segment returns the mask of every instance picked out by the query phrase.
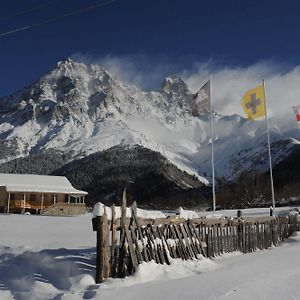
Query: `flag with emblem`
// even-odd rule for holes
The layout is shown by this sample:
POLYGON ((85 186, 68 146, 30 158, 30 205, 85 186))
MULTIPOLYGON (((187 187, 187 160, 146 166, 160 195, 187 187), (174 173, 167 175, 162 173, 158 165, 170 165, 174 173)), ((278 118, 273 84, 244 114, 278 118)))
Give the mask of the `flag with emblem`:
POLYGON ((242 105, 245 112, 250 120, 254 120, 258 118, 266 116, 266 109, 265 96, 264 85, 261 85, 257 87, 246 92, 242 98, 242 105))
POLYGON ((297 122, 300 122, 300 105, 297 105, 292 107, 295 114, 296 114, 296 118, 297 122))
POLYGON ((192 113, 194 116, 198 116, 199 114, 206 113, 210 112, 211 108, 211 104, 210 85, 210 81, 209 81, 204 84, 204 86, 195 94, 194 94, 192 106, 192 113))
POLYGON ((275 209, 275 200, 274 187, 273 178, 272 165, 271 152, 270 137, 268 121, 267 108, 267 104, 265 94, 265 81, 263 80, 262 84, 248 91, 243 95, 242 100, 242 105, 245 112, 250 120, 255 120, 262 117, 265 117, 266 124, 267 140, 269 158, 270 180, 271 189, 272 197, 272 205, 275 209))

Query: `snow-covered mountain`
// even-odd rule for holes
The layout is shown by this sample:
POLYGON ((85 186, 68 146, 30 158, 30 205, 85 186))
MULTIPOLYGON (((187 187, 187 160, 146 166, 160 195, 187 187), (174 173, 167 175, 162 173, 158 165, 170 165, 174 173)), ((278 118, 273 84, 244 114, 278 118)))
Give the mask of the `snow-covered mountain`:
MULTIPOLYGON (((127 85, 114 78, 100 66, 82 64, 67 58, 33 84, 11 95, 0 99, 0 162, 4 163, 15 158, 38 154, 50 149, 56 149, 68 154, 70 159, 81 158, 93 153, 118 145, 133 145, 138 144, 160 153, 181 169, 196 175, 203 183, 209 183, 211 175, 209 121, 208 114, 194 117, 191 112, 193 94, 181 78, 174 76, 165 78, 160 91, 144 92, 133 86, 127 85)), ((215 112, 214 117, 216 176, 233 179, 243 171, 257 168, 262 171, 267 169, 268 163, 265 126, 264 121, 251 122, 239 115, 225 116, 215 112)), ((271 127, 271 136, 273 159, 274 165, 289 155, 293 145, 285 138, 290 137, 299 138, 299 131, 283 132, 277 127, 271 127)))

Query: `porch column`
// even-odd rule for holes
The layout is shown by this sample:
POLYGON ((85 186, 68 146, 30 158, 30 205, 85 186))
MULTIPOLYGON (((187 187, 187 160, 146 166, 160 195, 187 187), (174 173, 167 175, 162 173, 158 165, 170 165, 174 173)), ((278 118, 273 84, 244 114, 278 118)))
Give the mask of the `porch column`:
POLYGON ((23 213, 25 213, 25 209, 26 197, 26 193, 24 193, 23 196, 23 209, 22 207, 23 213))
POLYGON ((41 197, 41 211, 43 211, 44 201, 44 194, 42 194, 41 197))
POLYGON ((83 196, 83 203, 85 203, 85 196, 83 196))
POLYGON ((70 204, 70 193, 68 196, 68 204, 70 204))
POLYGON ((10 204, 10 197, 11 199, 10 193, 8 193, 8 197, 7 210, 8 215, 9 214, 10 204))
POLYGON ((53 197, 53 204, 56 204, 56 194, 54 194, 53 197))

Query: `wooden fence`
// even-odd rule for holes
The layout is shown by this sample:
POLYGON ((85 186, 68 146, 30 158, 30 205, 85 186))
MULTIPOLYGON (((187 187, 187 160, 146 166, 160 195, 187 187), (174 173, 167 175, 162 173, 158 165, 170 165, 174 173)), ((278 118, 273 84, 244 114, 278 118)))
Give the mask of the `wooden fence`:
POLYGON ((184 260, 197 259, 200 255, 210 258, 234 251, 240 251, 245 253, 268 248, 273 245, 277 245, 300 229, 298 215, 287 217, 276 217, 244 218, 211 219, 203 218, 187 220, 173 217, 158 219, 144 219, 138 218, 137 213, 136 202, 131 207, 131 218, 126 217, 126 200, 123 198, 120 218, 116 218, 116 211, 114 206, 111 207, 111 215, 108 219, 107 212, 93 219, 93 230, 97 232, 96 283, 102 282, 107 277, 122 277, 132 274, 140 263, 153 260, 161 264, 170 264, 170 260, 174 258, 180 258, 184 260))

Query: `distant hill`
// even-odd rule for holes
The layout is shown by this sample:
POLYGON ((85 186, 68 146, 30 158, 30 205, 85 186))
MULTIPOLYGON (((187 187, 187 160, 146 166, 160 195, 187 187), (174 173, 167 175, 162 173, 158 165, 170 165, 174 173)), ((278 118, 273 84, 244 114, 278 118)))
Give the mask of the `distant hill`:
POLYGON ((208 201, 210 194, 210 190, 195 177, 179 169, 159 153, 150 150, 138 145, 133 146, 116 146, 109 149, 92 154, 84 158, 66 163, 67 158, 57 151, 51 151, 49 150, 44 153, 24 158, 19 158, 0 165, 0 172, 9 173, 48 174, 66 176, 70 181, 74 187, 88 191, 87 203, 92 206, 97 200, 109 204, 118 202, 124 189, 127 188, 128 197, 131 201, 135 200, 143 206, 161 208, 174 208, 182 205, 187 207, 194 206, 209 206, 208 201))

